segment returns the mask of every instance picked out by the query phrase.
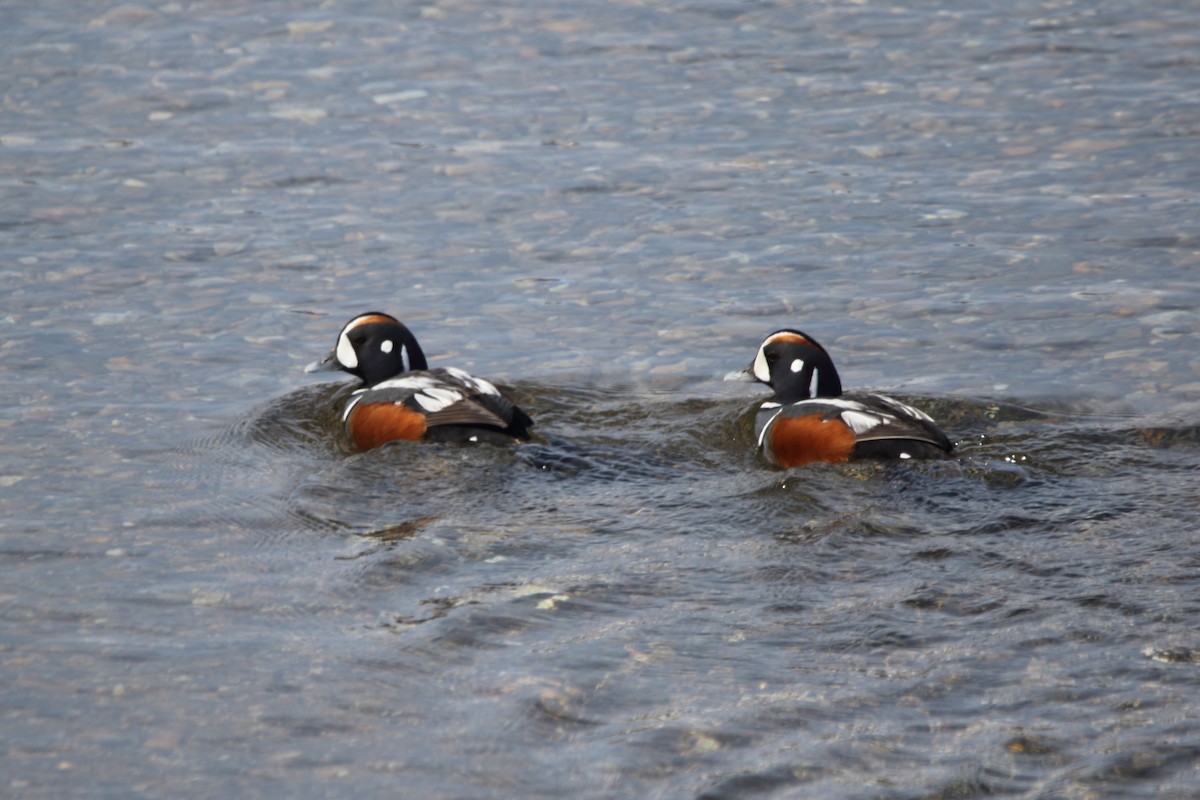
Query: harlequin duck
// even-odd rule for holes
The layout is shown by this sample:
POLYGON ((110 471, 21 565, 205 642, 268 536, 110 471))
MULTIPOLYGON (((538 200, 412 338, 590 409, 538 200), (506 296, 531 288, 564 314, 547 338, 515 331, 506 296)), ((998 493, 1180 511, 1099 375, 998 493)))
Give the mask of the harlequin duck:
POLYGON ((754 423, 759 448, 769 462, 785 468, 816 462, 839 462, 857 458, 942 458, 953 451, 953 445, 928 414, 882 394, 844 393, 837 372, 827 351, 809 335, 789 328, 773 332, 764 340, 747 369, 727 374, 726 380, 760 381, 774 389, 774 396, 760 405, 754 423))
POLYGON ((533 420, 492 384, 456 368, 428 368, 426 357, 409 329, 392 316, 377 311, 358 315, 343 326, 333 349, 325 359, 308 365, 305 372, 342 370, 362 379, 363 385, 352 394, 342 416, 347 435, 358 449, 367 450, 391 441, 429 439, 462 441, 497 440, 528 440, 533 420))

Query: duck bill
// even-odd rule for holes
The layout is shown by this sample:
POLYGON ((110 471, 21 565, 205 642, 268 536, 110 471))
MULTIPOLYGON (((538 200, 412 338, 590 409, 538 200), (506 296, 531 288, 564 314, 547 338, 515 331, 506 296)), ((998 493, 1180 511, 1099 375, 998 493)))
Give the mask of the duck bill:
POLYGON ((330 372, 340 370, 335 351, 331 351, 324 359, 310 363, 304 367, 304 372, 308 374, 322 372, 330 372))
POLYGON ((724 377, 724 381, 749 382, 755 382, 758 380, 753 372, 753 362, 742 370, 738 370, 727 373, 724 377))

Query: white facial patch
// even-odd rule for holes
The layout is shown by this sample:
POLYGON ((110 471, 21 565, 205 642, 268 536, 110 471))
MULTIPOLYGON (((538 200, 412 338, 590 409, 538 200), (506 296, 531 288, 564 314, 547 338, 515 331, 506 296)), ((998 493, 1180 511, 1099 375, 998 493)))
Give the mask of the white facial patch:
POLYGON ((790 363, 790 368, 791 372, 796 373, 800 372, 805 366, 805 362, 801 359, 797 358, 790 363))
POLYGON ((380 349, 383 353, 388 354, 393 350, 393 342, 390 340, 386 340, 381 343, 380 349))
POLYGON ((358 366, 358 360, 356 352, 345 331, 339 337, 335 353, 338 361, 344 368, 353 369, 358 366))
POLYGON ((759 381, 769 384, 771 379, 769 368, 766 361, 764 349, 760 348, 753 363, 752 370, 753 374, 759 381))

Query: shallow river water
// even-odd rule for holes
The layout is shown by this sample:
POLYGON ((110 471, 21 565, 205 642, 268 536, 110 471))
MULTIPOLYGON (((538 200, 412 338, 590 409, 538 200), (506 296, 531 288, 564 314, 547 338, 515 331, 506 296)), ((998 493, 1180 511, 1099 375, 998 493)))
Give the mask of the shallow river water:
POLYGON ((899 798, 1200 797, 1200 7, 1188 2, 639 2, 265 2, 69 3, 43 0, 0 7, 0 364, 0 797, 899 798), (348 382, 302 374, 353 314, 375 308, 404 318, 436 365, 457 365, 505 385, 535 419, 538 440, 515 447, 415 444, 351 453, 337 425, 348 382), (720 379, 748 362, 765 333, 800 326, 830 348, 847 387, 885 390, 930 410, 959 445, 955 459, 773 469, 754 456, 750 415, 761 389, 720 379))

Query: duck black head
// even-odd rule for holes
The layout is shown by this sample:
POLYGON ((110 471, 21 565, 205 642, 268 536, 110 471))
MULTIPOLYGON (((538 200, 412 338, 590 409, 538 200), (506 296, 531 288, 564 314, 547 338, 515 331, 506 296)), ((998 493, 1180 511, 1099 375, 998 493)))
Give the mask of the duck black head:
POLYGON ((725 376, 730 380, 756 380, 766 384, 774 390, 776 401, 789 403, 814 397, 839 397, 842 393, 840 378, 828 353, 815 339, 800 331, 792 329, 782 329, 772 333, 764 339, 751 363, 744 370, 725 376))
POLYGON ((343 327, 332 350, 323 360, 310 364, 305 368, 306 372, 342 370, 358 377, 369 387, 408 371, 428 369, 426 359, 415 337, 408 328, 392 316, 379 312, 368 312, 355 317, 343 327))

